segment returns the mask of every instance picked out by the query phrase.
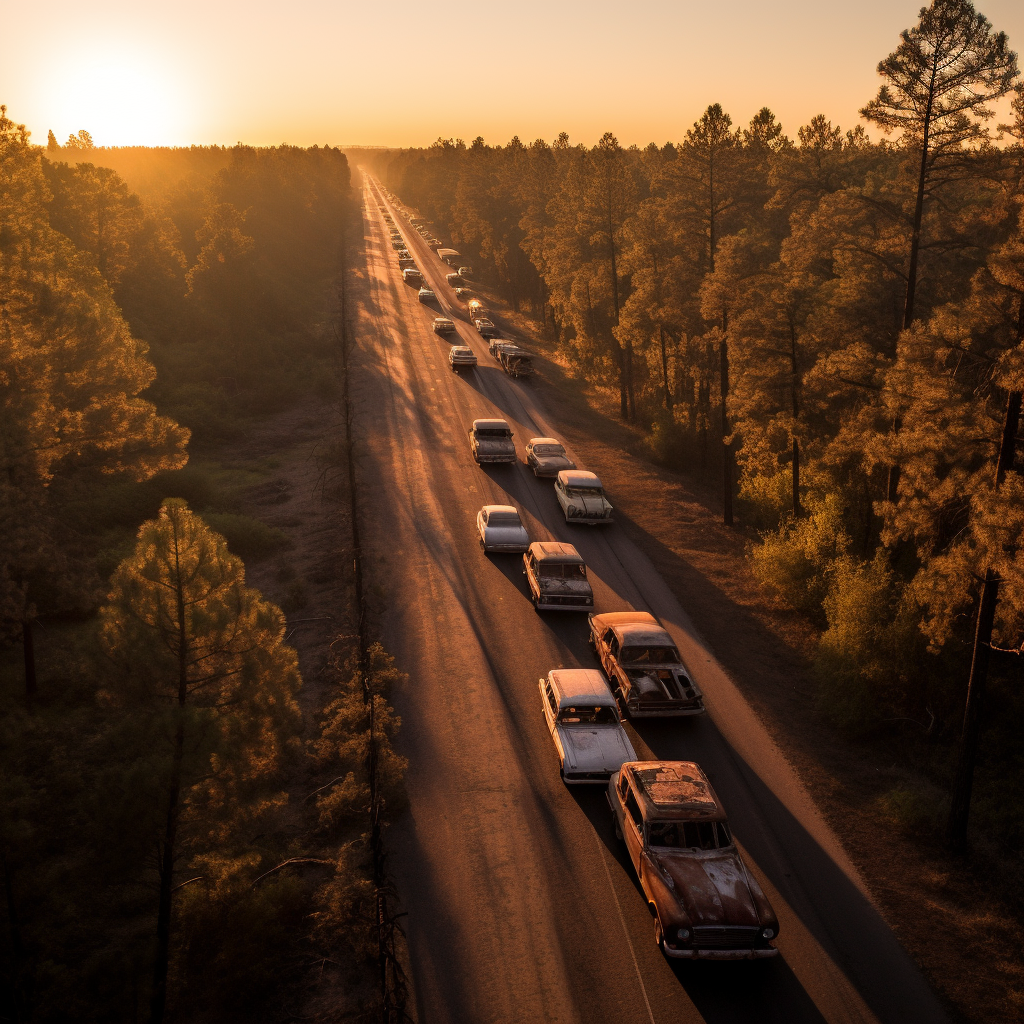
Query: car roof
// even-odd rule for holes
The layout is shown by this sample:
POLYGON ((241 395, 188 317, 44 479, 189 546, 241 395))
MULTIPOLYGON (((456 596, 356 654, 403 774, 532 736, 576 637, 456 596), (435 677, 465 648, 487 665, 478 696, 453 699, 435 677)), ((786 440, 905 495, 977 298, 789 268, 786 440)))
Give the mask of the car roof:
POLYGON ((500 513, 513 513, 519 515, 518 509, 515 506, 498 504, 484 505, 481 511, 487 512, 488 514, 497 512, 500 513))
POLYGON ((593 616, 599 629, 611 628, 622 645, 627 643, 637 646, 670 646, 675 647, 675 643, 668 631, 662 626, 654 616, 646 612, 617 612, 593 616))
POLYGON ((564 470, 559 472, 558 479, 564 486, 595 487, 603 487, 600 480, 593 472, 578 470, 564 470))
POLYGON ((683 761, 643 761, 624 764, 623 768, 634 780, 643 805, 644 819, 683 819, 726 820, 725 812, 710 782, 696 763, 683 761))
POLYGON ((558 700, 559 707, 576 705, 583 702, 592 703, 596 706, 616 706, 616 701, 603 672, 597 669, 556 669, 549 672, 549 678, 558 700))
POLYGON ((559 542, 533 542, 530 547, 530 553, 539 561, 554 561, 572 564, 586 564, 573 545, 559 542))
POLYGON ((548 437, 535 437, 529 440, 529 444, 533 445, 542 444, 555 444, 564 447, 561 442, 554 438, 548 437))
POLYGON ((473 429, 497 429, 501 428, 510 429, 508 422, 504 419, 490 418, 485 419, 477 419, 472 422, 473 429))

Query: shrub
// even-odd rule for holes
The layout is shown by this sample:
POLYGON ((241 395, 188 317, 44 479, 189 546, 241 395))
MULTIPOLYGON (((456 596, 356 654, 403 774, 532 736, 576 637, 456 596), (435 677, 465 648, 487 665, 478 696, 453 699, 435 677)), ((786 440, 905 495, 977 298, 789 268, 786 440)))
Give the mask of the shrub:
POLYGON ((290 542, 284 532, 246 515, 230 513, 219 513, 207 512, 202 517, 212 529, 224 537, 231 552, 246 561, 254 560, 268 556, 288 546, 290 542))
POLYGON ((834 562, 823 607, 828 626, 819 642, 815 666, 819 684, 819 707, 838 726, 857 731, 887 715, 903 712, 909 692, 921 674, 925 652, 923 638, 918 627, 918 610, 898 576, 889 568, 886 550, 880 548, 872 562, 859 562, 846 555, 834 562))
POLYGON ((805 613, 823 625, 823 602, 829 590, 830 574, 835 561, 844 555, 851 544, 843 523, 841 504, 837 496, 829 496, 814 505, 808 517, 784 522, 776 532, 762 534, 761 543, 751 550, 752 571, 761 583, 774 591, 793 607, 805 613))
POLYGON ((786 467, 772 474, 746 474, 741 478, 737 499, 737 509, 740 519, 761 531, 777 529, 786 514, 792 511, 791 471, 786 467))

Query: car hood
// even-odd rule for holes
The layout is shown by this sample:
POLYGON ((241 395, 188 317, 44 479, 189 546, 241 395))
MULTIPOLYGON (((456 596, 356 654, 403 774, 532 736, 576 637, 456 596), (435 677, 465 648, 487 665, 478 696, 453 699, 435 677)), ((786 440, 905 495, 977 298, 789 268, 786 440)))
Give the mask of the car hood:
POLYGON ((666 881, 693 926, 712 925, 760 927, 761 923, 745 869, 737 850, 720 850, 713 854, 689 854, 685 852, 658 853, 647 851, 648 858, 666 881))
POLYGON ((607 770, 618 771, 622 764, 635 759, 636 755, 623 729, 616 725, 595 726, 579 725, 557 725, 557 729, 564 753, 566 770, 592 772, 607 770))

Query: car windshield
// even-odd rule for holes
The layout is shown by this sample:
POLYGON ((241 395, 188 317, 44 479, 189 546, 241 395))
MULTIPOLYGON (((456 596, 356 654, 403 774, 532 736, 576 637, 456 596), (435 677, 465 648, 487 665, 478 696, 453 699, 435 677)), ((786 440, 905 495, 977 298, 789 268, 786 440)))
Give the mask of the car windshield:
POLYGON ((565 451, 561 445, 555 444, 543 444, 534 446, 534 453, 538 455, 549 456, 565 456, 565 451))
POLYGON ((668 848, 685 848, 705 850, 713 850, 731 845, 731 839, 727 825, 723 822, 662 822, 652 821, 647 824, 647 838, 649 846, 668 848))
POLYGON ((518 514, 510 512, 491 512, 487 518, 488 525, 497 526, 520 526, 520 519, 518 514))
POLYGON ((600 487, 567 487, 567 494, 574 497, 600 497, 604 494, 600 487))
POLYGON ((559 723, 587 724, 614 724, 618 722, 618 718, 615 709, 607 706, 584 706, 582 707, 568 707, 560 709, 558 716, 559 723))
POLYGON ((680 657, 677 650, 671 646, 624 646, 619 657, 621 661, 631 663, 660 664, 680 664, 680 657))
POLYGON ((579 563, 562 563, 540 562, 539 567, 539 576, 546 578, 555 578, 575 580, 586 579, 586 566, 579 563))
POLYGON ((511 431, 507 428, 477 428, 476 433, 478 437, 497 438, 504 438, 506 439, 511 437, 511 431))

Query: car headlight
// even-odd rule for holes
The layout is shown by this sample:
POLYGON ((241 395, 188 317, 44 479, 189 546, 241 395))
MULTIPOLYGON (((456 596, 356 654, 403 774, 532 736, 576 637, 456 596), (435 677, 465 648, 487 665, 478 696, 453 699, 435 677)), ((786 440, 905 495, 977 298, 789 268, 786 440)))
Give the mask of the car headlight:
POLYGON ((775 935, 775 931, 771 928, 764 928, 761 933, 763 938, 766 940, 771 940, 775 935))
POLYGON ((689 940, 691 934, 689 929, 685 928, 679 928, 677 932, 677 939, 684 942, 689 940))
POLYGON ((571 504, 568 507, 568 511, 569 515, 573 515, 577 514, 577 509, 575 505, 571 504))

